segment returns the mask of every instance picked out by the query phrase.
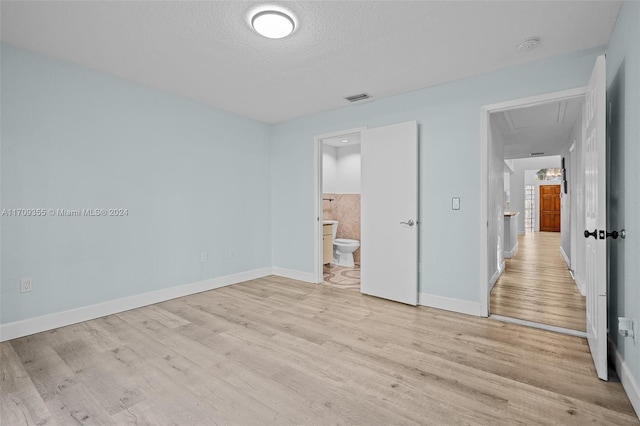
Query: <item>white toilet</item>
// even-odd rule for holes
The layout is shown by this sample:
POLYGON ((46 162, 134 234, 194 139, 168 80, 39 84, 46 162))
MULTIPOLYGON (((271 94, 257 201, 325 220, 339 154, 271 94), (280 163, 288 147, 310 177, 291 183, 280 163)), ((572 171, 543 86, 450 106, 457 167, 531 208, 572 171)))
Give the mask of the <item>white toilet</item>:
POLYGON ((360 246, 360 242, 358 240, 346 239, 334 239, 334 264, 338 266, 349 267, 353 267, 355 266, 353 254, 360 246))
POLYGON ((338 223, 338 221, 325 221, 325 223, 332 223, 333 242, 334 240, 333 249, 334 254, 333 261, 334 265, 346 267, 353 267, 355 266, 353 254, 360 246, 360 242, 358 240, 346 239, 336 239, 338 223))

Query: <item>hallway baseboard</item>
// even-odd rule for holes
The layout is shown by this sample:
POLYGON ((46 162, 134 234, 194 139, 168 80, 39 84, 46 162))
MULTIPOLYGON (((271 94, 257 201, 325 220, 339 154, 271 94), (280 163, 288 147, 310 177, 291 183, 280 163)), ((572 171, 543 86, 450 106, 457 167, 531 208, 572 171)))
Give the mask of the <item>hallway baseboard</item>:
POLYGON ((418 304, 420 305, 459 313, 477 316, 482 316, 481 311, 481 306, 479 302, 469 301, 465 300, 433 295, 425 293, 418 293, 419 299, 418 304))
POLYGON ((564 249, 561 245, 560 247, 560 251, 563 258, 569 269, 571 269, 571 263, 569 258, 564 250, 564 249))
POLYGON ((498 280, 504 271, 505 269, 506 262, 503 260, 499 268, 498 269, 491 278, 489 282, 489 292, 491 291, 498 280))
POLYGON ((586 296, 586 284, 582 282, 582 281, 579 276, 574 274, 573 277, 577 287, 579 291, 582 296, 586 296))
POLYGON ((609 336, 608 342, 609 344, 609 356, 612 357, 615 365, 615 369, 620 379, 624 389, 639 419, 640 419, 640 384, 635 379, 628 365, 612 340, 609 336))

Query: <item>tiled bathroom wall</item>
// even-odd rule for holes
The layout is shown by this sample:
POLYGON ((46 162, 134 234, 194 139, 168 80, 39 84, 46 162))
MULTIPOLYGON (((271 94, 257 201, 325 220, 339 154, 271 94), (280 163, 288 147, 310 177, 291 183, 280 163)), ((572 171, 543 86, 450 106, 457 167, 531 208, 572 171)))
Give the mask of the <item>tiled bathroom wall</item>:
MULTIPOLYGON (((339 220, 337 234, 337 238, 341 238, 352 239, 360 241, 361 212, 360 209, 360 194, 343 194, 323 193, 323 199, 328 199, 332 197, 333 201, 323 201, 323 219, 328 220, 339 220)), ((360 248, 354 252, 354 262, 360 263, 360 248)))

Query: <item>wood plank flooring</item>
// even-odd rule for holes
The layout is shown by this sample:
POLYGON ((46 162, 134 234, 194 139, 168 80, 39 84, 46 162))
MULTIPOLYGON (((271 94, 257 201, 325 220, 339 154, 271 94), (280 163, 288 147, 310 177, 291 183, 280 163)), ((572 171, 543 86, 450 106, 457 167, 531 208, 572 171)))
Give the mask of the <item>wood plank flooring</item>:
POLYGON ((423 307, 412 307, 356 293, 277 277, 267 277, 13 340, 0 344, 0 424, 5 425, 39 424, 196 425, 400 425, 404 424, 463 425, 640 425, 620 384, 597 380, 585 339, 423 307))
POLYGON ((548 232, 535 232, 519 236, 519 249, 514 257, 505 261, 506 269, 495 285, 491 293, 490 312, 494 314, 586 332, 586 299, 580 294, 574 281, 560 252, 560 233, 548 232))

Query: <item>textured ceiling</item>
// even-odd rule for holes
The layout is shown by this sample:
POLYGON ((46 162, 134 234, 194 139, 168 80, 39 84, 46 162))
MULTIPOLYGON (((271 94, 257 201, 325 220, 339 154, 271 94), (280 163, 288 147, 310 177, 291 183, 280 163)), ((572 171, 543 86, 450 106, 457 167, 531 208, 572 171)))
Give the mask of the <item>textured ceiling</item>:
POLYGON ((118 76, 262 121, 272 123, 348 105, 343 97, 363 92, 369 93, 376 99, 568 52, 607 44, 621 4, 617 1, 324 1, 276 2, 294 12, 300 25, 291 37, 279 40, 266 39, 256 34, 248 24, 248 12, 265 2, 225 1, 196 2, 186 1, 43 1, 1 1, 1 41, 118 76), (540 48, 524 53, 516 50, 517 43, 529 36, 541 36, 540 48))
POLYGON ((583 101, 581 97, 568 100, 552 102, 540 105, 515 109, 491 114, 491 118, 495 123, 503 136, 504 144, 504 158, 508 159, 523 158, 528 158, 532 152, 543 152, 545 156, 554 155, 561 155, 571 142, 569 138, 573 127, 582 111, 583 101))

